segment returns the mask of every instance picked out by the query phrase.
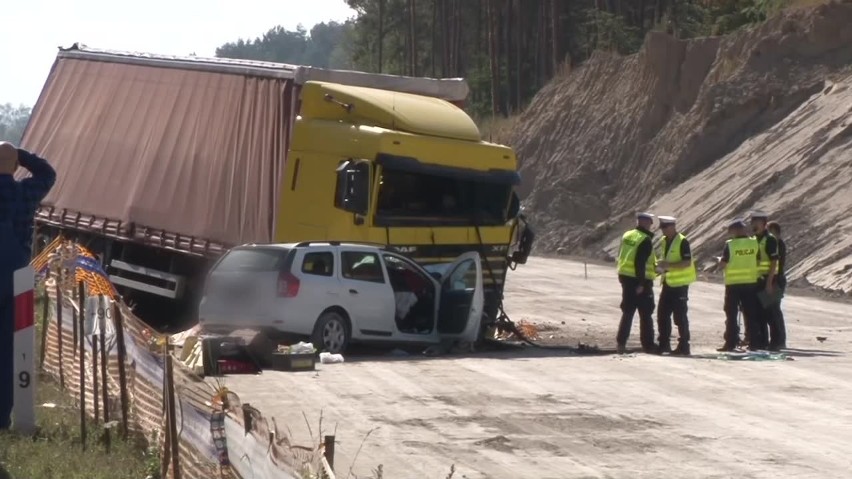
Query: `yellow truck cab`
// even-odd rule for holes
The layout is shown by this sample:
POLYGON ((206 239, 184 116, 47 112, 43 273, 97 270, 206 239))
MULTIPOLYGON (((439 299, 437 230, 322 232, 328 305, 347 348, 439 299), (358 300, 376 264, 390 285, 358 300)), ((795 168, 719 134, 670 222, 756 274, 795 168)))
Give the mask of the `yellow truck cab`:
POLYGON ((484 142, 476 125, 464 111, 447 101, 405 93, 321 82, 307 82, 302 90, 300 115, 295 122, 275 231, 275 241, 294 242, 321 239, 385 244, 423 264, 448 263, 465 251, 478 251, 483 257, 484 282, 489 296, 490 316, 495 313, 497 296, 501 293, 519 205, 512 189, 520 182, 514 152, 508 147, 484 142))

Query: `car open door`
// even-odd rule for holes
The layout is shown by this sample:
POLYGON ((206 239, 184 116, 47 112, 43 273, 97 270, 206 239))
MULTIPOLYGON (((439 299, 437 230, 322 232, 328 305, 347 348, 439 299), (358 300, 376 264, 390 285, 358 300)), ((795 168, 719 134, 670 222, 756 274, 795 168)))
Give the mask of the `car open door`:
POLYGON ((482 268, 480 256, 477 252, 468 252, 459 257, 445 269, 441 277, 441 281, 437 314, 438 332, 442 340, 463 340, 473 342, 477 339, 480 330, 484 304, 483 279, 482 268))

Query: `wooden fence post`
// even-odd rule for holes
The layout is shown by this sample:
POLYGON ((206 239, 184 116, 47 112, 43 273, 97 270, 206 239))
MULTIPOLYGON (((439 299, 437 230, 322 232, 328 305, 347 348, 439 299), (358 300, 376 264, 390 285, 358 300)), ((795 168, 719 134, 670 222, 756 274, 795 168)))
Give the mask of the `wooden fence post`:
POLYGON ((335 436, 331 435, 326 435, 324 438, 324 455, 332 471, 334 467, 335 441, 335 436))
POLYGON ((58 284, 57 291, 57 330, 59 373, 60 389, 64 390, 65 386, 64 381, 63 348, 63 293, 59 282, 58 284))
POLYGON ((174 381, 172 356, 167 343, 165 347, 166 354, 165 358, 166 392, 164 390, 167 406, 168 434, 170 438, 172 473, 172 479, 181 479, 179 460, 179 439, 177 435, 177 428, 174 381))
POLYGON ((126 369, 125 360, 126 362, 126 348, 125 344, 123 318, 121 311, 117 301, 113 301, 113 313, 116 335, 117 346, 120 395, 122 418, 122 435, 125 440, 128 436, 128 417, 129 401, 127 388, 126 369))
MULTIPOLYGON (((80 352, 79 359, 79 375, 80 397, 80 417, 81 439, 83 449, 85 450, 87 439, 87 428, 86 424, 87 420, 86 403, 86 380, 85 375, 86 371, 85 340, 85 318, 84 314, 78 314, 78 320, 79 324, 78 329, 80 333, 78 336, 78 348, 80 352)), ((78 283, 78 297, 86 295, 84 294, 79 294, 80 290, 85 294, 83 283, 78 283)), ((80 303, 81 313, 82 312, 82 303, 80 303)))
POLYGON ((101 368, 103 407, 104 433, 104 440, 107 453, 109 453, 111 446, 111 436, 108 424, 109 420, 109 397, 107 369, 108 363, 108 355, 106 345, 106 325, 105 310, 103 315, 100 315, 100 310, 95 311, 95 319, 99 321, 100 333, 99 338, 100 340, 101 368))
POLYGON ((99 385, 98 369, 99 357, 99 350, 98 335, 94 334, 92 336, 92 364, 93 398, 94 418, 96 425, 99 421, 100 417, 99 404, 100 400, 99 396, 100 392, 99 385))
MULTIPOLYGON (((76 357, 78 348, 78 329, 79 329, 77 320, 78 316, 78 310, 73 308, 71 309, 72 315, 73 337, 73 356, 71 357, 76 357)), ((79 288, 72 291, 72 296, 71 300, 77 302, 78 306, 81 304, 81 297, 79 293, 79 288)), ((83 334, 81 331, 79 334, 83 334)))

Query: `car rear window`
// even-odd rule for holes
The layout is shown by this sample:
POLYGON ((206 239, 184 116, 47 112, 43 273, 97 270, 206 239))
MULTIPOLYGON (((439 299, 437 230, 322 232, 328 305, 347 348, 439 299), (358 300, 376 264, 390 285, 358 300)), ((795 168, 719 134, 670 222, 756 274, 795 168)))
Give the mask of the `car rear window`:
POLYGON ((247 248, 245 249, 235 249, 230 251, 219 263, 216 267, 216 271, 227 272, 238 271, 265 272, 278 271, 283 268, 289 249, 281 248, 247 248))

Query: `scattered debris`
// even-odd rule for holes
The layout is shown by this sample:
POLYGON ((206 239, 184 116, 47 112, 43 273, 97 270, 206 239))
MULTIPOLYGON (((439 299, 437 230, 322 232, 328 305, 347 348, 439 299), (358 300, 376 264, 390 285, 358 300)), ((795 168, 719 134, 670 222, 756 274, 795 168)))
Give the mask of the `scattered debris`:
POLYGON ((817 336, 816 339, 818 341, 821 343, 825 342, 828 338, 826 337, 821 336, 817 336))
POLYGON ((276 352, 280 354, 312 354, 316 353, 316 349, 312 343, 304 342, 300 342, 294 345, 278 345, 276 352))
POLYGON ((504 340, 515 341, 513 340, 523 341, 524 339, 532 341, 540 339, 539 330, 536 326, 524 319, 521 319, 516 325, 516 327, 523 337, 520 337, 512 331, 504 331, 499 335, 497 339, 504 340))
POLYGON ((741 352, 735 351, 733 352, 726 352, 719 354, 718 359, 727 360, 746 360, 755 361, 778 360, 793 360, 786 353, 775 353, 767 351, 745 351, 741 352))
POLYGON ((343 355, 339 354, 334 354, 326 352, 322 352, 319 356, 321 364, 330 364, 343 363, 344 359, 343 355))

